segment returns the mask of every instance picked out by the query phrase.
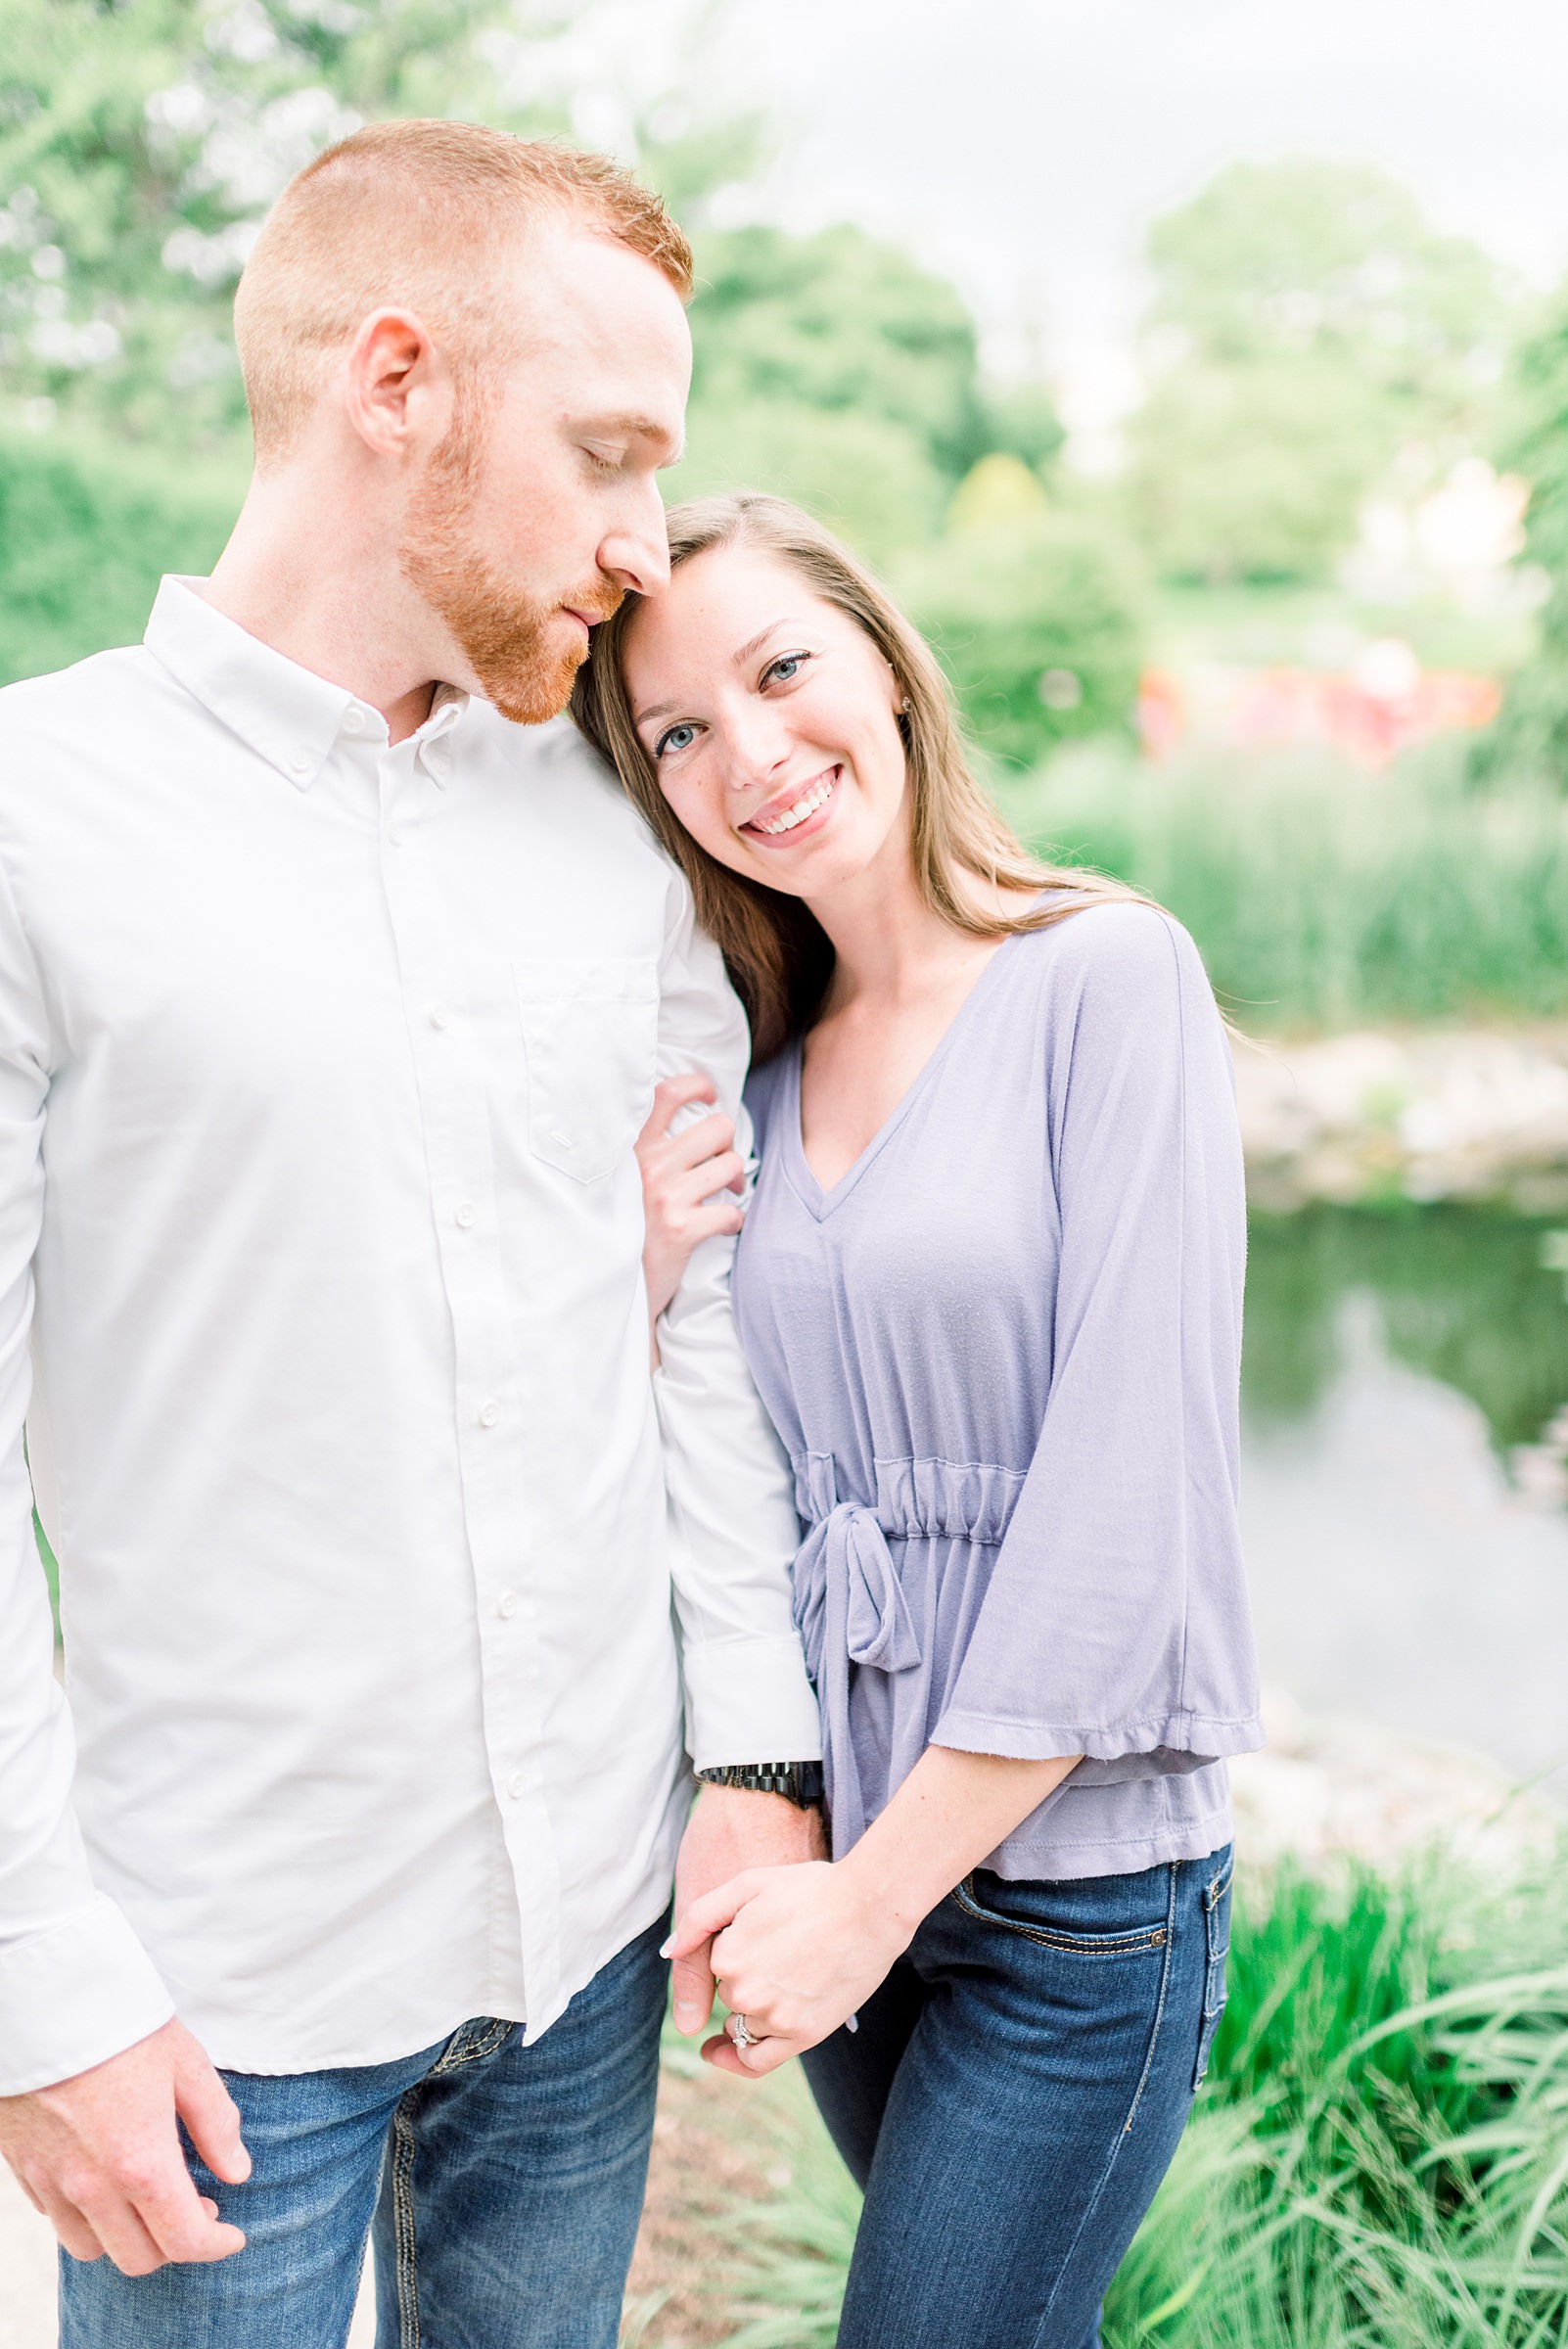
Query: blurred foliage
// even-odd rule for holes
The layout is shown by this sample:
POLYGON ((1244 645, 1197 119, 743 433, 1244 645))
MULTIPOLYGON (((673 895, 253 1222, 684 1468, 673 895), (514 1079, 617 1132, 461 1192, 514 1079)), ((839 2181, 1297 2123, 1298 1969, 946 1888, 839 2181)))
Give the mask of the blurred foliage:
POLYGON ((798 403, 812 410, 895 423, 917 443, 937 473, 954 481, 992 443, 979 387, 974 323, 957 290, 901 253, 848 225, 806 238, 760 226, 700 238, 697 251, 699 294, 691 311, 695 352, 690 439, 699 448, 703 418, 712 413, 723 417, 758 401, 798 403))
POLYGON ((1453 743, 1408 757, 1380 778, 1325 756, 1193 758, 1164 768, 1102 752, 1070 752, 1036 776, 994 778, 1005 813, 1035 845, 1130 879, 1181 918, 1196 938, 1222 1000, 1246 1028, 1333 1030, 1368 1021, 1483 1015, 1548 1017, 1568 1013, 1568 808, 1554 792, 1523 786, 1485 795, 1467 789, 1453 743))
MULTIPOLYGON (((214 448, 245 434, 243 397, 228 329, 229 300, 256 223, 287 178, 324 146, 375 115, 481 112, 507 117, 502 53, 486 43, 516 13, 498 0, 379 0, 375 9, 331 0, 0 0, 0 391, 8 400, 50 399, 61 415, 143 442, 214 448)), ((561 126, 547 108, 541 127, 561 126)), ((542 14, 541 30, 564 14, 542 14)))
POLYGON ((100 649, 139 641, 159 577, 165 571, 206 574, 222 548, 243 491, 243 478, 177 469, 170 461, 136 457, 112 444, 69 451, 51 441, 0 438, 0 682, 58 668, 100 649))
POLYGON ((955 289, 898 251, 848 225, 807 239, 760 226, 698 238, 699 290, 692 311, 695 362, 686 461, 666 479, 669 499, 748 485, 794 498, 840 531, 866 556, 885 564, 901 547, 937 532, 954 477, 987 437, 973 323, 955 289))
POLYGON ((1418 443, 1438 466, 1475 445, 1488 390, 1499 370, 1510 288, 1499 268, 1470 242, 1435 234, 1405 188, 1369 166, 1296 159, 1230 164, 1186 205, 1153 224, 1147 253, 1155 286, 1143 349, 1151 387, 1130 427, 1130 513, 1164 576, 1217 581, 1319 578, 1356 539, 1359 505, 1401 450, 1418 443))
POLYGON ((1568 1394, 1568 1313, 1561 1275, 1543 1263, 1545 1226, 1517 1216, 1437 1206, 1378 1213, 1318 1206, 1288 1218, 1251 1217, 1247 1276, 1247 1342, 1243 1359, 1243 1405, 1249 1423, 1261 1430, 1296 1421, 1315 1407, 1341 1367, 1339 1318, 1346 1298, 1357 1293, 1373 1298, 1390 1355, 1470 1398, 1484 1413, 1497 1451, 1537 1442, 1568 1394))
POLYGON ((1123 542, 1097 519, 1046 502, 1012 519, 984 520, 991 504, 982 484, 972 475, 955 501, 958 528, 901 568, 898 580, 913 616, 931 637, 957 690, 971 731, 984 753, 1012 766, 1027 766, 1063 741, 1130 731, 1142 650, 1142 610, 1137 570, 1123 542), (984 519, 962 528, 965 504, 984 519))
POLYGON ((1561 289, 1519 343, 1510 368, 1500 458, 1531 485, 1526 524, 1527 556, 1545 575, 1550 589, 1540 613, 1537 650, 1510 680, 1499 718, 1476 749, 1475 768, 1486 777, 1509 771, 1547 779, 1568 790, 1568 289, 1561 289))

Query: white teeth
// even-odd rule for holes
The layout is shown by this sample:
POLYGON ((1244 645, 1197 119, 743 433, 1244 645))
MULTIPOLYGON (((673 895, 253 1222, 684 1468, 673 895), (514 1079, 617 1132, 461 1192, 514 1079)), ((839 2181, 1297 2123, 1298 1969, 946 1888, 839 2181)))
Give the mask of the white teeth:
POLYGON ((768 822, 756 822, 755 827, 769 836, 776 836, 795 828, 806 820, 827 802, 834 787, 834 777, 827 777, 804 798, 778 817, 768 822))

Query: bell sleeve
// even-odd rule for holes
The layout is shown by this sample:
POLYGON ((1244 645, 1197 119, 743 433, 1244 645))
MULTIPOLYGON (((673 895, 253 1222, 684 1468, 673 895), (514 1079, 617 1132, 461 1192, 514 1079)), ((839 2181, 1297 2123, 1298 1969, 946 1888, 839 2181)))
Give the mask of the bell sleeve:
POLYGON ((1156 909, 1129 903, 1084 910, 1064 924, 1061 1015, 1046 1030, 1047 1206, 1059 1222, 1059 1260, 1048 1402, 1037 1448, 994 1563, 992 1579, 932 1741, 951 1748, 1030 1759, 1084 1754, 1077 1777, 1129 1778, 1184 1771, 1261 1745, 1255 1655, 1237 1529, 1238 1388, 1245 1239, 1243 1177, 1227 1042, 1200 958, 1184 930, 1156 909))

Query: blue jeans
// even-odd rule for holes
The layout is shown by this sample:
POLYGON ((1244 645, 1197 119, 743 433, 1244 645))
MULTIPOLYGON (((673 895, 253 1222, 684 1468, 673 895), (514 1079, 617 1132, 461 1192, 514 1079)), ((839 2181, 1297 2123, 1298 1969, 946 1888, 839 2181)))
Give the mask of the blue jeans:
POLYGON ((657 1953, 669 1923, 661 1920, 614 1958, 530 2049, 514 2023, 477 2019, 423 2052, 381 2065, 278 2077, 225 2073, 254 2161, 253 2178, 238 2188, 218 2182, 191 2155, 196 2182, 248 2235, 247 2249, 213 2266, 168 2266, 139 2280, 61 2254, 61 2349, 342 2349, 350 2324, 368 2234, 374 2224, 379 2349, 614 2349, 645 2185, 669 1969, 657 1953))
POLYGON ((1097 2349, 1102 2297, 1171 2160, 1191 2107, 1223 2004, 1232 1857, 1228 1848, 1209 1858, 1108 1878, 1014 1882, 979 1870, 932 1912, 851 2034, 841 2030, 803 2059, 814 2096, 842 2156, 867 2191, 837 2343, 846 2349, 1097 2349))

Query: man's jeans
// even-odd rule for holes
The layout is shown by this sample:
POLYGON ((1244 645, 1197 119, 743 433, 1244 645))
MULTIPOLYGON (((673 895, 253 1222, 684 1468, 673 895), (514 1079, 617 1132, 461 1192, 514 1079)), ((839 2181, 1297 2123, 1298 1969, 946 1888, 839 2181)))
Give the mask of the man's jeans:
POLYGON ((1112 1877, 1060 1882, 1010 1882, 979 1870, 921 1924, 905 1957, 860 2012, 857 2033, 838 2032, 803 2059, 813 2094, 843 2156, 867 2190, 838 2339, 839 2349, 1094 2349, 1101 2298, 1173 2157, 1223 2006, 1231 1866, 1228 1848, 1208 1858, 1112 1877))
POLYGON ((668 1971, 657 1951, 669 1925, 662 1919, 612 1958, 534 2047, 524 2049, 519 2026, 484 2018, 466 2024, 445 2041, 398 2062, 285 2077, 226 2074, 254 2168, 240 2188, 219 2183, 192 2157, 197 2184, 249 2237, 246 2250, 213 2266, 169 2266, 138 2280, 62 2254, 62 2349, 341 2349, 347 2335, 373 2213, 380 2349, 613 2349, 644 2192, 668 1971))

